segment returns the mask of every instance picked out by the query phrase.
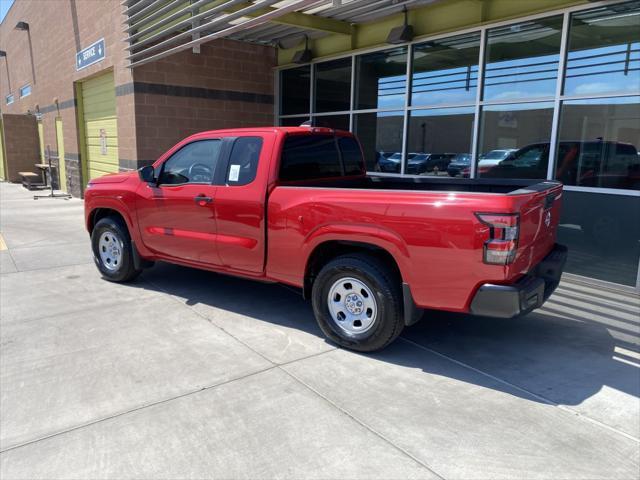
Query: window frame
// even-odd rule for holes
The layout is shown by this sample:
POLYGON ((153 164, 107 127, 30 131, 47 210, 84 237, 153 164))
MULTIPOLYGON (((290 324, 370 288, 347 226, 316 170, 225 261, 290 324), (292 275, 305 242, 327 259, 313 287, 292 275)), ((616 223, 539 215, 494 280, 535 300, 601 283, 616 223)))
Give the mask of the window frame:
POLYGON ((31 95, 32 91, 32 85, 28 83, 19 88, 19 98, 21 99, 31 95), (24 94, 23 93, 24 90, 27 89, 28 87, 28 93, 24 94))
POLYGON ((220 169, 220 173, 218 176, 214 175, 214 183, 221 186, 232 187, 244 187, 253 184, 257 178, 260 165, 265 150, 265 136, 256 133, 254 134, 243 135, 223 138, 222 137, 223 145, 220 155, 225 154, 224 158, 221 158, 220 169), (260 139, 260 149, 258 155, 258 159, 252 180, 246 183, 239 183, 229 184, 228 179, 229 171, 231 164, 233 149, 236 144, 236 142, 245 138, 260 139))

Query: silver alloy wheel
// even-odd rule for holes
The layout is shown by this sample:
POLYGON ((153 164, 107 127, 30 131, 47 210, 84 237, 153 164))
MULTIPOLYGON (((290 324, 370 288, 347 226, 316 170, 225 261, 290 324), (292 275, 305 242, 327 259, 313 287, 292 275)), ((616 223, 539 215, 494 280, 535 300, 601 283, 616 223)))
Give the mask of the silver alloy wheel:
POLYGON ((98 243, 98 247, 100 258, 104 267, 110 271, 115 271, 119 269, 122 261, 123 247, 123 243, 117 234, 111 231, 105 231, 100 236, 98 243))
POLYGON ((356 278, 346 277, 340 279, 333 284, 329 291, 327 302, 329 311, 334 321, 339 328, 349 335, 360 334, 365 332, 372 328, 376 320, 377 314, 377 303, 373 293, 369 287, 364 283, 356 278))

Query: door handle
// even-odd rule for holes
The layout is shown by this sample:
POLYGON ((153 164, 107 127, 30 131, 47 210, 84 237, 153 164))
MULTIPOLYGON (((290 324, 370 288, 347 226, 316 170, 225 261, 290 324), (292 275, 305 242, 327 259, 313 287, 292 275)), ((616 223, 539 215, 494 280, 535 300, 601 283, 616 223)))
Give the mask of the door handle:
POLYGON ((195 197, 194 198, 194 202, 200 206, 205 206, 213 201, 213 198, 208 196, 203 195, 199 195, 195 197))

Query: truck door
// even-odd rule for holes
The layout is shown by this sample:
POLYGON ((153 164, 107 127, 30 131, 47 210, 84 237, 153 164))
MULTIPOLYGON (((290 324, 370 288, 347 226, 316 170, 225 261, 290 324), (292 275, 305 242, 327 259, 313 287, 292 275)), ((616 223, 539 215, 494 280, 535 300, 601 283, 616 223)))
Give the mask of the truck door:
POLYGON ((266 136, 248 135, 224 139, 229 143, 230 153, 226 161, 224 179, 218 188, 215 207, 217 230, 217 241, 218 251, 223 267, 241 272, 252 273, 261 273, 264 267, 265 253, 265 214, 266 186, 268 182, 268 167, 271 148, 267 147, 266 136))
POLYGON ((220 161, 222 140, 214 138, 208 138, 194 141, 183 146, 163 162, 156 172, 158 179, 157 185, 141 184, 137 192, 137 204, 138 222, 142 240, 146 247, 163 256, 208 265, 220 265, 216 244, 215 200, 217 187, 212 183, 220 161))

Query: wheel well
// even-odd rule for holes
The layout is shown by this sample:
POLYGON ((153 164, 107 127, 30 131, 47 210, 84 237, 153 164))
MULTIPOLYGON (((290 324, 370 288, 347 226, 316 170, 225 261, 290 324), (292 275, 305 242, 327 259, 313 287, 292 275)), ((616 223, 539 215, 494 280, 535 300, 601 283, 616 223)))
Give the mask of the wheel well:
POLYGON ((335 258, 346 254, 359 253, 365 253, 376 258, 386 264, 394 273, 397 277, 398 281, 402 283, 402 275, 395 259, 387 250, 372 244, 344 241, 329 241, 321 244, 316 247, 311 254, 307 262, 305 273, 303 293, 305 298, 310 298, 311 290, 314 281, 323 266, 335 258))
POLYGON ((103 218, 109 217, 113 217, 117 218, 121 220, 124 226, 128 225, 127 224, 123 216, 116 210, 108 208, 96 208, 90 213, 89 222, 89 233, 91 234, 96 223, 103 218))

